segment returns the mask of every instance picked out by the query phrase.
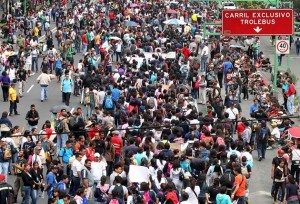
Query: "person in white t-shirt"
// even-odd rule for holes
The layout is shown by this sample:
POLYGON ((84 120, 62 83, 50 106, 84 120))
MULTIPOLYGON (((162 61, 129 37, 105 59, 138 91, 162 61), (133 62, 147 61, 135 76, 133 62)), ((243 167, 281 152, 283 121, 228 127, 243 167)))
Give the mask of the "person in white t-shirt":
POLYGON ((273 144, 277 142, 275 141, 279 141, 280 137, 280 131, 276 122, 273 122, 271 125, 273 129, 271 133, 271 137, 268 140, 268 146, 267 148, 268 150, 273 149, 273 144))
POLYGON ((232 120, 236 120, 239 114, 239 112, 237 108, 235 108, 233 103, 230 103, 230 107, 226 109, 226 110, 225 112, 229 114, 229 117, 228 118, 232 120))
POLYGON ((198 203, 198 197, 200 193, 200 187, 196 185, 196 180, 195 178, 191 178, 190 181, 190 186, 185 189, 185 191, 188 195, 188 198, 187 203, 192 203, 190 204, 197 203, 198 203))
POLYGON ((103 161, 102 163, 100 159, 100 155, 99 153, 95 153, 94 156, 94 160, 91 164, 91 172, 94 178, 95 185, 99 185, 100 183, 101 178, 102 176, 106 176, 106 166, 105 168, 103 161))

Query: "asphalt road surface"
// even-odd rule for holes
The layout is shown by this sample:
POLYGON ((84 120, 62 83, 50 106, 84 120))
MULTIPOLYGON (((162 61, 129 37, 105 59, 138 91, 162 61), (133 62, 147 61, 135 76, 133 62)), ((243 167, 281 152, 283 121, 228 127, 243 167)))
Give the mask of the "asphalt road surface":
MULTIPOLYGON (((30 108, 30 104, 35 104, 40 116, 38 127, 41 128, 41 126, 45 121, 50 119, 51 115, 49 111, 50 108, 56 105, 62 104, 62 98, 60 90, 60 84, 53 80, 49 86, 49 93, 48 100, 43 102, 40 101, 40 86, 37 84, 36 79, 40 73, 37 73, 30 77, 26 83, 24 96, 18 105, 19 116, 12 116, 10 118, 14 125, 18 125, 22 127, 26 127, 25 115, 30 108)), ((276 150, 268 150, 266 156, 266 160, 259 162, 257 160, 257 152, 253 151, 254 163, 253 174, 250 180, 250 189, 249 200, 251 204, 257 202, 262 203, 272 203, 272 199, 270 195, 270 191, 272 182, 270 173, 271 169, 271 163, 272 159, 276 154, 276 150)), ((269 41, 269 37, 261 37, 261 51, 263 51, 266 56, 270 57, 273 63, 275 47, 271 47, 269 41)), ((300 57, 295 55, 295 47, 292 45, 291 56, 291 71, 299 76, 300 72, 296 63, 299 63, 299 59, 300 57)), ((249 118, 249 110, 252 103, 253 96, 251 94, 248 101, 242 101, 241 107, 243 111, 242 115, 249 118)), ((70 101, 70 106, 74 112, 78 106, 84 108, 79 102, 80 98, 72 95, 70 101)), ((1 111, 9 110, 9 103, 2 101, 2 94, 0 97, 1 111)), ((74 57, 75 67, 78 62, 84 56, 81 54, 76 54, 74 57)), ((47 198, 46 194, 44 199, 39 198, 38 204, 47 204, 47 198)), ((8 176, 8 183, 13 185, 15 178, 14 176, 8 176)), ((270 74, 264 71, 263 75, 270 81, 270 74)), ((22 199, 19 192, 18 203, 21 203, 22 199)), ((200 110, 204 109, 203 105, 198 107, 200 110)), ((43 59, 39 57, 39 65, 43 59)), ((56 40, 53 44, 57 45, 56 40)), ((55 25, 51 24, 52 28, 55 25)))

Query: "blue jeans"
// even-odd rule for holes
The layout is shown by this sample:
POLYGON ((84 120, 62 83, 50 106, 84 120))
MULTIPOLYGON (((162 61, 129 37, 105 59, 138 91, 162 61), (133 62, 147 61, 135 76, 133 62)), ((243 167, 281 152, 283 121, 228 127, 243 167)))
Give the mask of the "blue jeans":
POLYGON ((205 72, 206 70, 206 63, 208 59, 208 56, 205 56, 201 57, 201 65, 200 70, 201 72, 205 72))
POLYGON ((228 92, 228 89, 229 87, 227 82, 223 83, 225 84, 225 93, 227 96, 228 92))
POLYGON ((122 53, 120 52, 116 52, 116 60, 117 62, 122 60, 122 53))
POLYGON ((97 55, 99 55, 100 54, 99 45, 95 45, 94 48, 97 55))
POLYGON ((292 95, 288 97, 287 100, 287 107, 289 114, 294 114, 294 95, 292 95))
POLYGON ((70 190, 69 194, 73 196, 75 196, 75 194, 77 190, 80 186, 80 179, 77 177, 72 176, 72 182, 71 180, 70 190))
POLYGON ((5 175, 6 179, 7 182, 7 176, 8 172, 9 162, 0 162, 0 173, 5 175))
POLYGON ((33 191, 30 186, 23 186, 23 190, 25 194, 25 196, 23 198, 22 204, 30 204, 29 199, 30 201, 30 198, 31 196, 32 204, 36 204, 36 200, 35 202, 34 197, 33 191))
POLYGON ((83 53, 86 53, 87 51, 87 44, 82 44, 82 49, 83 53))
POLYGON ((89 104, 91 105, 87 105, 87 113, 89 119, 94 112, 95 105, 93 104, 89 104))
POLYGON ((80 54, 81 49, 80 51, 80 43, 78 42, 75 43, 75 48, 78 54, 79 52, 80 54))
POLYGON ((59 154, 60 149, 65 147, 66 146, 66 142, 68 139, 68 134, 58 134, 57 139, 57 152, 55 153, 59 154))
POLYGON ((299 55, 300 51, 300 46, 296 46, 296 54, 299 55))
POLYGON ((32 204, 34 204, 38 203, 38 197, 39 199, 38 192, 39 194, 39 189, 33 189, 32 192, 32 204))
POLYGON ((198 99, 199 95, 199 89, 193 88, 191 90, 191 94, 194 99, 198 99))
POLYGON ((38 126, 37 125, 33 126, 32 126, 28 124, 27 126, 27 130, 31 131, 33 128, 38 128, 38 126))
POLYGON ((32 57, 31 71, 34 72, 34 63, 36 66, 36 72, 38 72, 38 57, 32 57))
POLYGON ((115 154, 115 163, 118 163, 119 162, 121 157, 120 154, 115 154))
POLYGON ((41 100, 47 100, 48 98, 48 86, 44 85, 43 87, 41 84, 41 100))
POLYGON ((259 159, 260 157, 265 158, 265 154, 267 146, 267 142, 265 141, 258 141, 257 144, 257 149, 259 159))

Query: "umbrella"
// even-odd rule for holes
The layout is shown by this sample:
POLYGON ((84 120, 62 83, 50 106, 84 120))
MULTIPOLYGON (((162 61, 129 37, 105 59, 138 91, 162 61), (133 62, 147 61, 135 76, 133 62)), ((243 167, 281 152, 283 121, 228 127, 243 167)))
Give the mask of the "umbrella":
POLYGON ((126 21, 124 24, 124 26, 133 27, 139 26, 138 25, 136 22, 132 21, 126 21))
POLYGON ((130 6, 131 8, 138 7, 138 5, 134 3, 131 3, 130 6))
POLYGON ((296 138, 300 138, 300 127, 292 127, 288 129, 289 136, 292 137, 296 138))
POLYGON ((171 9, 167 11, 167 14, 177 14, 177 12, 178 11, 174 10, 171 9))
POLYGON ((120 38, 115 36, 112 36, 108 38, 111 40, 122 40, 120 38))
POLYGON ((50 109, 50 112, 54 113, 58 113, 63 109, 67 110, 66 111, 66 112, 70 112, 71 110, 72 109, 68 106, 64 105, 57 105, 53 107, 50 109))
POLYGON ((172 1, 171 0, 170 4, 178 4, 180 2, 172 1))
POLYGON ((172 19, 162 22, 167 25, 183 25, 187 24, 183 21, 178 19, 172 19))

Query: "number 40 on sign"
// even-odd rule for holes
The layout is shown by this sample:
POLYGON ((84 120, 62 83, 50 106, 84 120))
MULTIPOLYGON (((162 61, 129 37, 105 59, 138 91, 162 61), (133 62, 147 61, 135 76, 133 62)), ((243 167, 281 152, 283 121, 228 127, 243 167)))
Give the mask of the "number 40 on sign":
POLYGON ((290 45, 289 40, 277 40, 276 45, 276 53, 279 54, 289 54, 290 50, 290 45))

